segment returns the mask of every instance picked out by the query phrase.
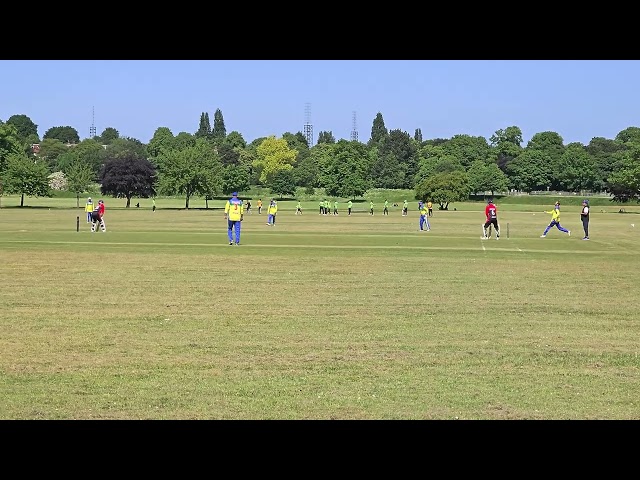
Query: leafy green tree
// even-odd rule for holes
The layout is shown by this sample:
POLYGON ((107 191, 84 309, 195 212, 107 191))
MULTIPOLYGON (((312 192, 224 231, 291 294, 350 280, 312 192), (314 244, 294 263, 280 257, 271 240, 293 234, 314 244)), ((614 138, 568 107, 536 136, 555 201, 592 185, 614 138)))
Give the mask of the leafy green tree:
POLYGON ((465 171, 459 159, 453 156, 445 154, 438 159, 434 167, 434 173, 450 173, 456 171, 465 171))
POLYGON ((508 191, 509 181, 507 176, 499 167, 496 163, 491 163, 487 165, 484 189, 490 191, 492 196, 497 192, 503 192, 508 191))
POLYGON ((523 148, 522 149, 523 138, 521 129, 516 126, 511 126, 504 129, 498 129, 490 138, 490 145, 496 156, 497 164, 503 172, 507 172, 507 165, 522 152, 523 148))
POLYGON ((309 150, 309 155, 295 163, 294 168, 294 176, 296 185, 307 187, 320 187, 320 175, 323 170, 325 165, 328 165, 330 158, 334 151, 334 144, 330 143, 321 143, 319 142, 309 150))
POLYGON ((423 141, 423 137, 422 132, 420 128, 416 128, 414 134, 414 140, 420 145, 421 145, 423 141))
POLYGON ((578 142, 568 144, 560 160, 557 175, 560 186, 563 190, 575 192, 581 192, 585 190, 593 190, 599 183, 599 172, 594 158, 589 155, 584 145, 578 142))
POLYGON ((112 127, 106 127, 103 131, 99 137, 99 141, 100 141, 102 145, 110 145, 116 140, 120 138, 120 134, 119 134, 118 130, 112 127))
MULTIPOLYGON (((289 148, 296 151, 297 153, 295 160, 293 163, 294 169, 302 163, 305 163, 306 158, 309 158, 310 152, 310 148, 305 137, 302 132, 297 132, 295 135, 289 132, 285 132, 282 136, 283 139, 287 141, 289 148)), ((294 178, 296 177, 296 173, 294 170, 294 178)))
POLYGON ((260 180, 261 184, 269 184, 276 173, 281 170, 292 170, 298 151, 290 148, 286 140, 282 138, 278 139, 274 136, 270 136, 261 142, 256 151, 257 155, 253 165, 261 169, 260 180))
POLYGON ((551 184, 551 162, 549 156, 541 150, 529 149, 525 149, 521 154, 510 162, 507 166, 507 174, 510 185, 518 190, 526 192, 545 190, 549 188, 551 184))
POLYGON ((57 162, 58 157, 66 153, 70 153, 70 148, 61 141, 54 138, 45 138, 40 144, 40 150, 38 154, 38 158, 45 162, 50 170, 52 171, 57 162))
MULTIPOLYGON (((383 141, 378 145, 379 153, 379 157, 390 157, 386 160, 387 166, 394 163, 398 166, 389 170, 396 176, 396 186, 382 187, 383 188, 413 188, 414 184, 413 177, 418 169, 418 162, 419 158, 417 144, 408 133, 398 129, 393 129, 383 141)), ((392 181, 388 182, 389 186, 392 181)))
POLYGON ((270 185, 271 192, 279 196, 280 198, 286 195, 294 195, 296 190, 294 178, 292 170, 279 170, 274 174, 272 179, 270 185))
POLYGON ((114 158, 119 156, 148 158, 147 146, 137 139, 129 137, 122 137, 114 140, 108 145, 106 150, 108 158, 114 158))
POLYGON ((244 149, 248 146, 242 135, 237 131, 231 131, 227 136, 225 140, 229 144, 234 148, 239 148, 244 149))
POLYGON ((67 181, 67 189, 68 191, 76 194, 77 208, 80 207, 79 199, 81 194, 89 191, 91 185, 94 181, 95 177, 95 173, 91 165, 83 160, 79 159, 75 159, 69 166, 65 173, 67 181))
POLYGON ((640 128, 632 126, 621 131, 616 135, 615 140, 616 140, 622 143, 628 144, 632 143, 633 144, 640 144, 640 128))
POLYGON ((224 138, 219 144, 217 151, 221 161, 224 166, 238 166, 240 162, 240 153, 239 149, 234 148, 232 144, 228 142, 224 138))
POLYGON ((594 190, 599 191, 605 191, 607 180, 613 171, 614 164, 616 159, 616 153, 626 151, 629 147, 621 141, 609 139, 602 137, 594 137, 586 147, 588 154, 594 159, 598 172, 598 179, 594 186, 594 190))
POLYGON ((131 199, 134 195, 145 199, 156 195, 155 184, 157 175, 155 166, 148 159, 132 154, 127 154, 123 153, 107 159, 100 174, 99 179, 101 183, 101 193, 104 195, 109 195, 119 198, 126 198, 126 208, 129 208, 131 199))
POLYGON ((436 138, 434 139, 430 139, 423 141, 423 147, 426 146, 430 146, 434 147, 441 146, 446 143, 449 139, 440 138, 436 138))
POLYGON ((239 191, 248 190, 250 187, 250 173, 247 167, 243 165, 229 165, 224 167, 222 177, 222 192, 226 195, 228 195, 235 191, 239 191))
POLYGON ((211 132, 211 136, 214 141, 223 141, 226 137, 226 129, 223 117, 222 111, 218 108, 214 113, 214 119, 213 128, 211 132))
POLYGON ((23 153, 17 130, 14 125, 3 123, 5 122, 0 121, 0 174, 7 168, 7 159, 9 155, 23 153))
POLYGON ((317 144, 326 143, 331 144, 335 144, 336 140, 331 131, 320 131, 318 137, 317 144))
POLYGON ((367 144, 371 147, 374 146, 378 146, 383 140, 387 138, 389 134, 384 122, 382 114, 379 111, 373 121, 370 138, 367 144))
POLYGON ((548 174, 549 188, 560 191, 561 187, 557 174, 560 168, 561 159, 565 149, 564 143, 562 138, 557 132, 549 131, 535 133, 527 145, 526 150, 531 151, 538 151, 544 154, 547 159, 547 164, 545 167, 548 174))
POLYGON ((467 171, 469 182, 470 192, 476 193, 489 191, 492 196, 497 192, 503 192, 508 190, 508 178, 496 163, 487 163, 480 160, 475 160, 467 171))
POLYGON ((551 156, 559 157, 564 151, 564 146, 563 139, 557 132, 549 131, 535 133, 527 144, 527 149, 533 149, 545 152, 551 156))
MULTIPOLYGON (((294 148, 298 150, 307 150, 312 147, 308 143, 307 139, 304 134, 300 131, 296 132, 295 137, 297 140, 296 146, 294 148)), ((282 138, 285 138, 284 134, 282 138)))
POLYGON ((615 155, 620 159, 616 163, 616 167, 607 180, 607 187, 609 191, 613 196, 614 201, 625 203, 634 200, 640 199, 640 143, 627 142, 628 149, 615 155))
POLYGON ((405 174, 405 169, 403 166, 391 152, 384 152, 380 150, 370 170, 369 177, 372 184, 375 188, 392 189, 396 189, 403 188, 406 183, 405 174))
MULTIPOLYGON (((88 138, 83 140, 69 151, 78 160, 89 165, 93 173, 94 177, 97 177, 107 157, 107 151, 97 140, 88 138)), ((58 163, 60 164, 60 168, 68 174, 68 172, 65 165, 61 164, 61 157, 58 157, 58 163)))
POLYGON ((435 174, 420 182, 416 187, 416 199, 425 201, 429 199, 440 205, 440 210, 448 210, 449 203, 457 201, 465 201, 469 199, 470 189, 468 175, 465 171, 458 170, 451 172, 435 174))
POLYGON ((295 150, 299 152, 306 151, 308 152, 309 148, 307 141, 302 132, 298 132, 294 134, 290 132, 285 132, 282 137, 287 143, 290 149, 295 150))
POLYGON ((521 129, 516 126, 511 126, 504 129, 497 130, 490 138, 490 145, 497 148, 502 151, 511 155, 517 155, 522 147, 523 139, 523 135, 521 129))
POLYGON ((459 160, 463 167, 468 168, 474 161, 479 160, 483 161, 491 156, 491 148, 485 138, 481 136, 472 136, 464 134, 455 135, 441 146, 446 154, 450 155, 459 160))
POLYGON ((250 184, 255 185, 260 184, 260 177, 261 177, 263 168, 259 165, 257 161, 258 157, 257 150, 258 146, 268 137, 260 137, 255 139, 247 145, 246 149, 242 153, 241 157, 244 162, 250 161, 249 165, 251 173, 251 177, 250 184))
POLYGON ((209 114, 206 112, 202 112, 201 115, 198 129, 195 133, 195 138, 204 138, 206 139, 210 137, 211 133, 211 126, 209 118, 209 114))
POLYGON ((247 149, 250 151, 257 152, 257 149, 260 144, 269 137, 258 137, 251 142, 247 145, 247 149))
POLYGON ((147 152, 151 158, 155 158, 160 155, 161 152, 165 150, 170 150, 176 147, 176 140, 171 130, 167 127, 158 127, 155 131, 147 146, 147 152))
POLYGON ((74 149, 67 149, 67 151, 59 155, 58 156, 53 164, 49 166, 49 170, 66 172, 71 164, 77 159, 77 155, 74 149))
POLYGON ((79 135, 76 129, 70 126, 59 126, 55 127, 52 127, 47 130, 43 136, 43 141, 47 139, 54 139, 58 140, 64 144, 77 144, 80 140, 79 135))
POLYGON ((217 190, 221 188, 223 167, 212 145, 203 139, 197 139, 195 146, 163 153, 158 158, 159 174, 158 179, 159 191, 167 195, 185 195, 185 208, 189 208, 190 200, 193 195, 213 196, 217 190))
POLYGON ((21 142, 25 142, 26 140, 30 140, 30 143, 39 143, 38 127, 31 119, 31 118, 24 114, 14 115, 9 118, 6 123, 12 125, 16 128, 17 134, 21 142))
POLYGON ((481 160, 475 160, 470 166, 467 171, 469 181, 469 185, 471 193, 483 192, 486 190, 485 185, 487 174, 487 166, 485 162, 481 160))
POLYGON ((239 156, 240 166, 245 168, 249 175, 249 184, 252 185, 259 183, 259 172, 253 165, 256 158, 256 152, 246 148, 244 149, 239 149, 239 156))
POLYGON ((3 184, 4 192, 10 194, 21 194, 20 207, 24 206, 24 196, 46 197, 50 195, 49 190, 49 183, 48 179, 49 171, 45 163, 28 157, 23 153, 13 153, 7 156, 7 167, 3 175, 3 184))
POLYGON ((186 148, 195 146, 196 142, 196 137, 188 132, 180 132, 175 138, 175 145, 174 145, 176 149, 181 150, 186 148))
POLYGON ((323 145, 318 145, 313 149, 313 154, 322 159, 320 182, 325 189, 327 195, 353 199, 364 194, 370 188, 368 148, 360 142, 341 139, 334 145, 323 144, 333 149, 333 156, 327 151, 323 152, 323 145))
POLYGON ((608 180, 608 188, 612 195, 615 202, 626 203, 634 200, 636 201, 640 200, 640 163, 625 169, 612 173, 608 180))
MULTIPOLYGON (((426 141, 424 145, 418 151, 417 157, 418 159, 417 171, 413 179, 414 186, 416 185, 436 172, 436 166, 443 163, 445 157, 450 164, 455 164, 456 159, 447 155, 444 150, 442 143, 435 145, 429 141, 426 141)), ((459 168, 463 169, 462 165, 460 165, 458 160, 459 168)))

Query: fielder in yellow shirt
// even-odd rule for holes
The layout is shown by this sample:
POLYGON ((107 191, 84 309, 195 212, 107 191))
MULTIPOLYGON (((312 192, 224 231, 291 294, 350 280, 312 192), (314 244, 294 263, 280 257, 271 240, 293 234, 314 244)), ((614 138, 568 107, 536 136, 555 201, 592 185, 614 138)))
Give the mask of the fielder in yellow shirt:
POLYGON ((85 211, 87 216, 87 223, 91 223, 91 213, 93 212, 94 208, 91 197, 88 197, 85 207, 85 211))
POLYGON ((239 245, 240 243, 241 223, 243 219, 244 209, 242 200, 239 200, 237 191, 232 193, 232 198, 226 202, 224 213, 224 217, 228 222, 228 233, 229 245, 234 245, 233 237, 234 229, 235 231, 235 245, 239 245))
POLYGON ((566 233, 570 236, 570 231, 561 226, 559 221, 560 217, 560 202, 556 202, 553 210, 548 211, 544 211, 544 212, 552 215, 551 221, 544 231, 540 238, 545 238, 549 230, 555 226, 559 230, 566 233))
POLYGON ((277 210, 278 210, 277 203, 275 200, 271 200, 267 210, 268 216, 267 225, 273 226, 275 225, 275 221, 277 210))

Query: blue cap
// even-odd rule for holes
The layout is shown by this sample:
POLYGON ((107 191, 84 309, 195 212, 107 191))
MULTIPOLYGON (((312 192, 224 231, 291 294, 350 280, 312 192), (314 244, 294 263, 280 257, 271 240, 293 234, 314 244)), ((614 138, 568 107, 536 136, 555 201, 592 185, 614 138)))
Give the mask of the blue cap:
POLYGON ((584 199, 582 203, 588 204, 589 203, 588 199, 584 199))
POLYGON ((239 194, 237 192, 233 192, 232 195, 232 196, 236 196, 239 194))

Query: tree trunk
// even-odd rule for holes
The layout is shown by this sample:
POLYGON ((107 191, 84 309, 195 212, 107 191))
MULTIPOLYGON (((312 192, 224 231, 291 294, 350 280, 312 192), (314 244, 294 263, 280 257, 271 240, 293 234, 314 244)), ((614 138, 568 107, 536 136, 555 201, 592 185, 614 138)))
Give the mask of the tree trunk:
POLYGON ((185 204, 185 208, 188 209, 189 209, 189 203, 190 197, 188 194, 186 197, 185 204))
POLYGON ((20 206, 23 207, 24 203, 24 193, 22 193, 21 196, 21 201, 20 206))
POLYGON ((126 204, 126 208, 129 208, 130 207, 130 203, 131 197, 129 196, 126 197, 127 201, 126 204))

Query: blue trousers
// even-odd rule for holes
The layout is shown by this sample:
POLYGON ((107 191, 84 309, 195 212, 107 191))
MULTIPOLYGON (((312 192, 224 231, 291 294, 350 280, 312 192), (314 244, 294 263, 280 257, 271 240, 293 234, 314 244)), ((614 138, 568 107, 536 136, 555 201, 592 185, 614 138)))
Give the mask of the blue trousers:
POLYGON ((228 220, 228 238, 230 243, 234 242, 233 241, 233 233, 235 229, 235 241, 236 243, 240 243, 241 221, 239 220, 228 220))
POLYGON ((421 215, 420 218, 420 230, 424 230, 425 225, 428 230, 430 230, 430 224, 427 216, 425 215, 421 215))
POLYGON ((568 230, 561 226, 559 222, 555 220, 552 220, 551 222, 546 228, 543 234, 546 235, 550 229, 554 227, 554 226, 558 228, 557 229, 565 233, 568 233, 568 230))

